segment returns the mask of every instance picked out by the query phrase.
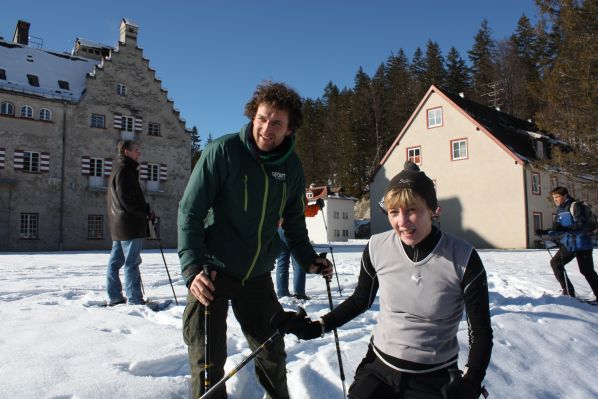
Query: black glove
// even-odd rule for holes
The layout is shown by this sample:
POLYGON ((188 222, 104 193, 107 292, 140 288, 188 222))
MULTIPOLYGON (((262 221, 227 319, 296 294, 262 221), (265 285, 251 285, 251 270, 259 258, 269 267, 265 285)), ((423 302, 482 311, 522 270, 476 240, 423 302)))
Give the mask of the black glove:
POLYGON ((537 229, 535 232, 537 236, 540 236, 548 234, 549 230, 537 229))
POLYGON ((321 210, 324 208, 325 204, 324 200, 322 198, 318 198, 320 199, 316 200, 316 205, 318 205, 321 210))
POLYGON ((273 328, 277 329, 280 334, 283 335, 290 333, 296 335, 298 339, 308 340, 320 337, 322 334, 322 325, 317 321, 313 321, 307 317, 304 309, 300 307, 297 312, 289 311, 279 311, 272 316, 270 323, 273 328))
POLYGON ((481 391, 481 387, 471 380, 462 378, 460 369, 449 369, 450 381, 441 388, 441 391, 444 399, 475 399, 479 398, 481 391))

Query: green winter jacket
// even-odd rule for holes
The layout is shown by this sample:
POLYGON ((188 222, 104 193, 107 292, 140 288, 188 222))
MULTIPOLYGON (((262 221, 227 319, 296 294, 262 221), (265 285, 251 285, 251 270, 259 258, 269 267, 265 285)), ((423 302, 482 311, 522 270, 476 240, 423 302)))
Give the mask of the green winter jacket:
POLYGON ((204 149, 194 169, 179 205, 178 218, 178 251, 183 276, 188 286, 205 264, 234 277, 244 282, 271 271, 282 247, 276 229, 284 218, 286 236, 293 255, 303 269, 307 269, 317 256, 309 241, 304 216, 305 180, 301 163, 294 151, 294 135, 289 136, 274 152, 260 153, 251 137, 253 124, 249 123, 237 134, 226 135, 214 141, 204 149))

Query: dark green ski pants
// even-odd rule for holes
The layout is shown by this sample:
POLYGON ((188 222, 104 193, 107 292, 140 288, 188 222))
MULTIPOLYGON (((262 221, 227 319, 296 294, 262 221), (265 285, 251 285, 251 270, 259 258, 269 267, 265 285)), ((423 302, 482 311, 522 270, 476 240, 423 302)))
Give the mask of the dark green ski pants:
MULTIPOLYGON (((276 332, 270 326, 270 317, 282 308, 276 297, 271 277, 269 273, 241 285, 240 281, 219 272, 214 282, 215 288, 215 299, 210 305, 209 358, 212 365, 209 370, 211 386, 215 385, 224 375, 224 366, 227 357, 226 336, 227 327, 226 322, 229 302, 252 351, 258 347, 276 332)), ((187 345, 192 378, 192 398, 197 399, 204 391, 204 306, 189 292, 183 316, 183 330, 184 340, 187 345)), ((279 338, 255 358, 255 372, 258 380, 265 389, 269 398, 278 399, 289 399, 286 376, 286 354, 284 348, 284 339, 279 338)), ((226 391, 224 387, 211 395, 210 399, 226 398, 226 391)))

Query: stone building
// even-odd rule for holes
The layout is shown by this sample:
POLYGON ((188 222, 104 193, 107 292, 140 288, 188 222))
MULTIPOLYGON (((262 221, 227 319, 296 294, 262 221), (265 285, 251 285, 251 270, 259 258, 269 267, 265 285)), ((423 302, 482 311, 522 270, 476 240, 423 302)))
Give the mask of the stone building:
MULTIPOLYGON (((0 251, 20 251, 108 249, 111 244, 106 208, 106 187, 113 163, 117 162, 116 146, 119 139, 134 139, 139 141, 142 148, 140 178, 146 199, 158 217, 158 231, 164 247, 176 247, 177 207, 191 172, 190 134, 185 125, 137 43, 139 26, 123 18, 120 27, 120 36, 117 48, 91 42, 78 38, 71 54, 48 51, 28 44, 29 23, 19 20, 12 42, 0 40, 0 251)), ((157 246, 148 241, 146 247, 157 246)))

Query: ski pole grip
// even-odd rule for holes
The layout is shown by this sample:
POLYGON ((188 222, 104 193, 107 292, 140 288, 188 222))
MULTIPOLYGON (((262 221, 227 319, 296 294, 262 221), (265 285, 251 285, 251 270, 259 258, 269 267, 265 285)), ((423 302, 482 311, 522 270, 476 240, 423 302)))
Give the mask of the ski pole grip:
POLYGON ((211 281, 211 277, 209 265, 208 264, 204 264, 203 267, 203 271, 209 280, 211 281))
MULTIPOLYGON (((318 258, 322 258, 326 260, 326 258, 327 252, 322 252, 318 254, 318 258)), ((322 269, 323 267, 324 269, 325 265, 320 264, 318 268, 317 273, 320 273, 322 269)))

